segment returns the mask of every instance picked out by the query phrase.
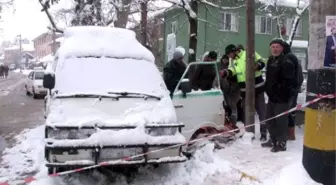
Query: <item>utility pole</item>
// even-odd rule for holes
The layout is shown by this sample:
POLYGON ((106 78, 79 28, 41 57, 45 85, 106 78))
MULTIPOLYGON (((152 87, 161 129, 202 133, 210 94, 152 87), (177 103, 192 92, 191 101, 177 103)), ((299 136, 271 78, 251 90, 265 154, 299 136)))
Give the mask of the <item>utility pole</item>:
MULTIPOLYGON (((247 25, 246 46, 247 44, 246 53, 246 85, 245 106, 245 126, 249 125, 254 124, 255 106, 255 73, 254 69, 255 65, 255 4, 254 0, 246 0, 246 15, 247 19, 246 23, 247 25)), ((246 130, 250 132, 254 131, 255 127, 254 126, 252 127, 248 127, 246 130)))
MULTIPOLYGON (((305 122, 302 163, 306 171, 313 180, 324 185, 336 185, 336 172, 335 168, 336 164, 335 160, 336 156, 336 148, 335 144, 336 136, 335 122, 336 114, 335 110, 336 104, 335 98, 322 98, 316 102, 307 106, 305 109, 305 122)), ((310 1, 309 18, 309 37, 308 60, 308 76, 306 88, 307 92, 324 95, 335 93, 335 87, 336 71, 334 66, 336 58, 332 58, 336 56, 335 48, 333 51, 332 46, 336 46, 325 42, 329 40, 333 41, 332 29, 336 27, 334 20, 336 17, 336 0, 320 0, 318 1, 310 1)), ((306 97, 306 101, 309 102, 317 97, 307 94, 306 97)))
POLYGON ((140 2, 141 10, 141 25, 140 23, 141 31, 141 40, 142 38, 141 42, 144 46, 147 45, 147 31, 148 19, 147 21, 148 7, 147 8, 148 3, 147 0, 142 0, 141 4, 140 2))
POLYGON ((22 39, 21 34, 17 36, 19 39, 19 60, 20 70, 22 68, 21 64, 22 66, 22 39))

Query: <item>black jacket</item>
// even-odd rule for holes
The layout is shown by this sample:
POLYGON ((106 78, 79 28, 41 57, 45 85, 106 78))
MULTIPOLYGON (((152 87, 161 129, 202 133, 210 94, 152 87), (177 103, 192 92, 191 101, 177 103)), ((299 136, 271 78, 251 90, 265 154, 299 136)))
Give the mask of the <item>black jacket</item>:
MULTIPOLYGON (((175 60, 177 59, 172 59, 172 60, 168 62, 165 66, 163 70, 163 75, 164 81, 167 87, 171 94, 172 94, 183 74, 186 69, 186 65, 182 62, 175 60)), ((185 75, 186 78, 189 76, 185 75)))
POLYGON ((193 89, 207 90, 211 90, 214 80, 216 76, 216 71, 214 65, 198 65, 193 75, 192 80, 193 89))
POLYGON ((296 57, 292 57, 292 53, 291 55, 289 45, 284 49, 284 53, 277 57, 270 56, 267 63, 266 70, 266 80, 265 85, 266 93, 271 101, 275 103, 286 103, 290 102, 291 98, 293 95, 293 81, 295 78, 295 63, 299 63, 296 57))

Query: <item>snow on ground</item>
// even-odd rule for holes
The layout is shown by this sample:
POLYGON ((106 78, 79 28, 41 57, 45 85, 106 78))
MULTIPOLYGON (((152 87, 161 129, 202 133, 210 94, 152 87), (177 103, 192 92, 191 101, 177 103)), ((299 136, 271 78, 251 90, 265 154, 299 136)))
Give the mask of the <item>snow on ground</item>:
POLYGON ((8 148, 4 150, 0 165, 1 166, 0 171, 0 182, 7 180, 13 180, 24 175, 29 174, 33 174, 38 171, 43 161, 44 139, 44 125, 39 127, 25 130, 13 139, 19 143, 12 148, 8 148))
POLYGON ((28 75, 32 70, 27 70, 25 69, 21 71, 20 69, 17 69, 13 70, 13 72, 18 73, 20 73, 24 75, 28 75))
MULTIPOLYGON (((162 165, 156 169, 141 169, 132 185, 174 185, 178 184, 189 185, 208 185, 212 184, 249 185, 313 185, 317 184, 310 179, 301 164, 303 135, 303 129, 297 128, 297 140, 288 142, 288 151, 274 154, 269 151, 269 149, 261 148, 259 141, 250 141, 250 134, 245 134, 243 138, 238 140, 221 150, 213 150, 213 144, 208 144, 197 152, 194 158, 184 163, 176 164, 162 165), (260 180, 261 183, 245 178, 240 181, 241 173, 238 171, 242 171, 260 180)), ((103 176, 97 172, 93 173, 90 177, 86 174, 81 174, 68 177, 56 178, 46 177, 47 169, 43 166, 44 125, 37 128, 25 131, 16 138, 19 143, 12 148, 6 149, 2 158, 0 173, 0 182, 7 180, 18 180, 23 178, 25 174, 32 174, 38 171, 35 177, 40 179, 31 183, 30 185, 61 185, 72 184, 76 185, 103 184, 107 184, 111 185, 116 184, 120 185, 127 184, 124 178, 120 176, 113 182, 109 181, 103 176)))

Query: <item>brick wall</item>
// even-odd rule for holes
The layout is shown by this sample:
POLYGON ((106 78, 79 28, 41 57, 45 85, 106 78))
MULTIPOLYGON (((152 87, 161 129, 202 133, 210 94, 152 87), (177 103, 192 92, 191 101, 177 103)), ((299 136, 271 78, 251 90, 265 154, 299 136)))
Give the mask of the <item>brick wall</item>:
MULTIPOLYGON (((44 57, 53 53, 53 37, 52 33, 48 33, 48 32, 42 34, 33 40, 34 43, 35 53, 36 58, 40 59, 44 57)), ((56 42, 55 44, 56 50, 59 46, 59 43, 56 42)), ((55 39, 56 39, 62 36, 58 34, 57 34, 55 39)))

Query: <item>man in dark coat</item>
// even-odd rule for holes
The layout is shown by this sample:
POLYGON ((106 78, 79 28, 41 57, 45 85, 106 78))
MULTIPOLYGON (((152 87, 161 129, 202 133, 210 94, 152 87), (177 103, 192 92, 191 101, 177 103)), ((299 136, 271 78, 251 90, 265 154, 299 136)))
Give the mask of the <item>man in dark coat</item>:
POLYGON ((4 65, 3 68, 4 78, 7 78, 8 77, 9 69, 8 65, 4 65))
MULTIPOLYGON (((170 96, 173 97, 173 94, 176 87, 178 83, 186 69, 186 65, 183 60, 184 59, 184 55, 181 52, 181 51, 176 50, 173 55, 173 59, 168 62, 165 66, 163 70, 163 75, 164 81, 167 87, 170 92, 170 96)), ((184 76, 187 78, 187 75, 184 76)))
POLYGON ((0 64, 0 79, 4 77, 4 69, 3 64, 0 64))
MULTIPOLYGON (((237 107, 238 103, 241 98, 240 93, 240 91, 237 80, 235 77, 229 77, 227 78, 220 78, 220 84, 221 90, 223 91, 224 101, 223 103, 225 111, 229 118, 231 123, 232 123, 234 128, 236 128, 236 124, 238 119, 238 112, 237 107)), ((229 58, 227 55, 223 55, 219 67, 220 72, 222 70, 228 69, 230 63, 229 58)))
MULTIPOLYGON (((293 59, 285 56, 284 50, 288 50, 289 45, 284 43, 286 42, 281 39, 274 39, 270 44, 272 56, 269 57, 266 68, 266 80, 265 84, 266 94, 268 95, 269 99, 267 106, 266 119, 268 119, 288 110, 290 108, 292 101, 294 83, 296 74, 295 69, 295 65, 293 59)), ((271 147, 272 152, 286 151, 286 145, 288 130, 288 115, 284 115, 277 118, 267 121, 268 130, 270 134, 270 140, 265 143, 262 143, 262 147, 271 147)))
MULTIPOLYGON (((215 67, 216 66, 208 64, 210 65, 198 65, 192 77, 192 81, 193 89, 198 90, 196 89, 200 89, 203 91, 212 89, 214 80, 216 76, 216 72, 215 67)), ((210 51, 204 58, 204 62, 213 62, 217 60, 217 56, 218 54, 214 51, 210 51)))
MULTIPOLYGON (((296 67, 298 78, 298 84, 297 84, 295 89, 292 89, 292 102, 290 108, 296 107, 297 103, 298 94, 301 92, 301 87, 304 79, 303 78, 302 67, 298 59, 294 53, 293 54, 288 43, 286 42, 284 42, 284 49, 283 54, 284 52, 285 57, 289 58, 297 68, 296 67)), ((295 111, 288 114, 289 123, 288 124, 288 140, 295 140, 295 121, 296 113, 295 111)))

